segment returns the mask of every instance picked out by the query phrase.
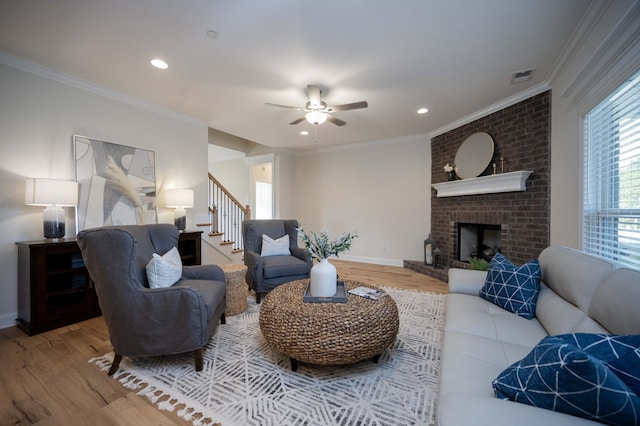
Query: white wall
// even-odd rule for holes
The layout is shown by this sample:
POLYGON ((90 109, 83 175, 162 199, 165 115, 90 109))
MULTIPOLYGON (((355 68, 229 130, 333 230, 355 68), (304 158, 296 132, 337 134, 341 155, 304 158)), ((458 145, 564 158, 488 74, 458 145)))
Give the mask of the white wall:
POLYGON ((581 249, 582 158, 581 129, 582 116, 640 67, 640 5, 638 1, 623 0, 614 2, 600 2, 583 23, 585 27, 579 30, 575 35, 580 37, 566 49, 557 74, 552 78, 551 169, 551 192, 550 243, 554 245, 565 245, 581 249))
POLYGON ((244 205, 249 204, 249 168, 244 158, 237 158, 223 161, 210 162, 208 168, 209 172, 240 202, 244 205))
MULTIPOLYGON (((0 60, 0 228, 0 328, 13 325, 17 314, 17 254, 16 241, 38 240, 42 238, 42 208, 24 205, 24 180, 28 177, 75 179, 72 145, 72 134, 79 134, 101 140, 155 151, 157 189, 174 186, 177 174, 181 185, 195 190, 195 207, 188 210, 188 226, 193 227, 195 214, 207 212, 207 126, 202 123, 143 105, 121 95, 90 86, 66 76, 20 61, 15 65, 28 71, 5 65, 10 62, 4 55, 0 60), (44 78, 45 73, 53 78, 44 78)), ((173 222, 173 212, 159 204, 159 222, 173 222)), ((75 235, 75 219, 70 215, 67 225, 67 237, 75 235)))
POLYGON ((280 152, 275 155, 274 169, 275 207, 275 218, 286 219, 292 219, 296 218, 296 207, 294 190, 295 186, 295 167, 296 161, 294 156, 287 152, 280 152))
POLYGON ((355 239, 351 250, 341 257, 354 260, 401 266, 403 260, 421 259, 423 255, 423 242, 430 230, 430 147, 426 135, 323 150, 297 155, 295 159, 294 188, 295 216, 307 231, 328 231, 332 238, 343 232, 357 230, 359 237, 355 239))

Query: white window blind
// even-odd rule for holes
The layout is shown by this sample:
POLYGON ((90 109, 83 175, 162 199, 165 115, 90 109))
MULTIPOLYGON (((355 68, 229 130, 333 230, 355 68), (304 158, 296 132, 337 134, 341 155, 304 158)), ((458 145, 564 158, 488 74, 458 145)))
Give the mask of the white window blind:
POLYGON ((584 120, 584 190, 583 213, 583 250, 591 254, 619 262, 635 268, 640 268, 640 73, 639 71, 587 114, 584 120))

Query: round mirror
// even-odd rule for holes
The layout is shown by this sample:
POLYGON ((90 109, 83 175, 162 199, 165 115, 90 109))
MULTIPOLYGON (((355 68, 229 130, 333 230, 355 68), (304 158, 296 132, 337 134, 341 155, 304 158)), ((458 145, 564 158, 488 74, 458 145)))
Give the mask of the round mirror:
POLYGON ((462 143, 457 152, 455 158, 455 164, 458 169, 456 173, 460 179, 472 178, 478 176, 490 165, 494 152, 494 143, 492 137, 488 134, 483 132, 479 132, 471 135, 462 143))

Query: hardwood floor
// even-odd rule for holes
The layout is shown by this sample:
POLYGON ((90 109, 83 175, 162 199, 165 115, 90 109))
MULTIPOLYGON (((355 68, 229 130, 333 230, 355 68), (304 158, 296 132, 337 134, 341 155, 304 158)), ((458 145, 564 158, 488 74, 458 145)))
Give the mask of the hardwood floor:
MULTIPOLYGON (((92 358, 112 351, 104 319, 100 317, 30 337, 14 326, 0 330, 0 425, 137 425, 190 425, 174 413, 157 409, 144 397, 137 396, 134 391, 122 387, 119 382, 87 361, 92 358)), ((357 280, 376 285, 442 293, 448 292, 447 284, 430 277, 403 268, 351 262, 336 259, 331 261, 336 267, 341 278, 357 280)))

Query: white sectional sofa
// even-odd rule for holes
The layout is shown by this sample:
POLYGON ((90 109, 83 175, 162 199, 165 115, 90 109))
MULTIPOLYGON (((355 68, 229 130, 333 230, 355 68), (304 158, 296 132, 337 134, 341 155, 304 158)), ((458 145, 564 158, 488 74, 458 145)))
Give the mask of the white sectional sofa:
POLYGON ((505 310, 479 297, 479 292, 484 283, 486 272, 451 268, 449 272, 449 294, 447 300, 443 351, 442 356, 438 408, 438 426, 501 426, 599 425, 599 423, 565 414, 496 398, 491 383, 506 367, 525 357, 545 336, 572 333, 640 334, 640 271, 617 267, 612 263, 592 257, 571 248, 552 246, 542 251, 539 257, 542 276, 536 311, 536 318, 528 320, 505 310))

